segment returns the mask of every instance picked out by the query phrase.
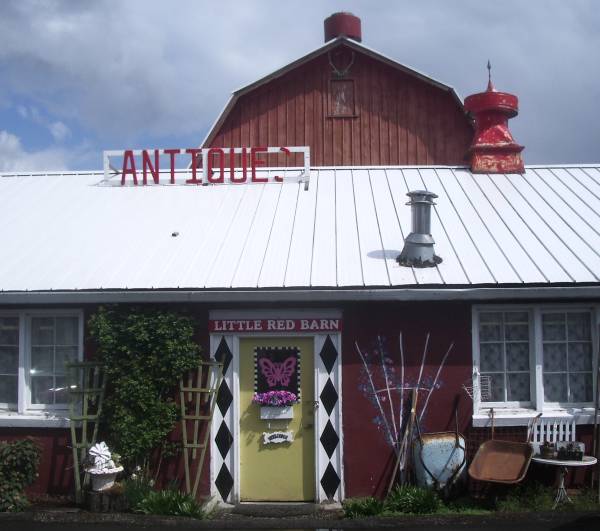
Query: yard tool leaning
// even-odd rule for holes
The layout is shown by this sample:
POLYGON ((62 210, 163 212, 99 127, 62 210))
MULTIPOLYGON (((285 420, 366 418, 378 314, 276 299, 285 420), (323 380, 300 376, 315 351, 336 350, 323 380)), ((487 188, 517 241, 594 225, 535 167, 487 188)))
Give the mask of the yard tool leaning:
MULTIPOLYGON (((492 438, 481 445, 478 450, 468 470, 469 475, 472 479, 485 482, 508 484, 516 484, 523 480, 529 467, 534 451, 532 446, 529 442, 533 433, 533 425, 526 442, 517 442, 494 439, 494 410, 490 409, 492 438)), ((537 422, 537 417, 533 422, 537 422)))

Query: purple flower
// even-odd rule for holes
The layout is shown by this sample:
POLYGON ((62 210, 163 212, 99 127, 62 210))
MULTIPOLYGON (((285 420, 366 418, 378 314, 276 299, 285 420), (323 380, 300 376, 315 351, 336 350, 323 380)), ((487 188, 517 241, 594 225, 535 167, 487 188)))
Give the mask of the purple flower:
POLYGON ((298 402, 298 397, 292 392, 280 390, 272 391, 260 393, 255 393, 251 402, 264 406, 278 406, 276 407, 288 406, 298 402))

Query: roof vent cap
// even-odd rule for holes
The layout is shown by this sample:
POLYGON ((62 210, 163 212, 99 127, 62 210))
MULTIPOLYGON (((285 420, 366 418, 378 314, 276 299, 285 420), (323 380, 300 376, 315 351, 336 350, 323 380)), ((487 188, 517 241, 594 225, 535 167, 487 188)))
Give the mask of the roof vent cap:
POLYGON ((411 200, 406 204, 411 206, 412 232, 406 237, 404 247, 401 253, 396 259, 399 264, 403 266, 424 268, 425 267, 433 267, 442 262, 442 258, 436 255, 434 251, 434 240, 431 234, 431 206, 436 204, 432 201, 439 196, 429 191, 417 190, 415 191, 410 191, 406 194, 411 200))
POLYGON ((325 42, 342 36, 361 42, 362 38, 361 27, 361 19, 348 12, 339 12, 333 14, 324 20, 324 28, 325 42))

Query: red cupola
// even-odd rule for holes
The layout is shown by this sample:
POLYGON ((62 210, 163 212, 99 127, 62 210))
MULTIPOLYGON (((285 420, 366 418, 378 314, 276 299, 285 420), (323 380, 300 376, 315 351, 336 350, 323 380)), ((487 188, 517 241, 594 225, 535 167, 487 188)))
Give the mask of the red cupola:
POLYGON ((490 75, 487 90, 467 97, 464 102, 465 109, 473 115, 475 122, 475 133, 467 155, 472 173, 524 173, 524 164, 521 154, 524 147, 516 143, 510 132, 507 121, 518 114, 518 100, 517 96, 507 93, 496 91, 491 81, 490 75))
POLYGON ((351 13, 345 12, 339 12, 333 14, 324 20, 324 27, 325 43, 333 39, 342 36, 361 42, 362 37, 361 30, 361 20, 351 13))

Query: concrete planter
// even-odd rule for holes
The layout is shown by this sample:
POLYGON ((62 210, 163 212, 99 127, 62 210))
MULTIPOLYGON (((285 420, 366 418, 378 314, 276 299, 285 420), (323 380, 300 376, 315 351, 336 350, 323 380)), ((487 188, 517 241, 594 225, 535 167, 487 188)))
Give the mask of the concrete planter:
POLYGON ((109 489, 113 486, 118 474, 123 471, 123 467, 121 466, 115 468, 98 470, 93 468, 86 471, 90 475, 91 479, 92 490, 96 492, 102 492, 109 489))

